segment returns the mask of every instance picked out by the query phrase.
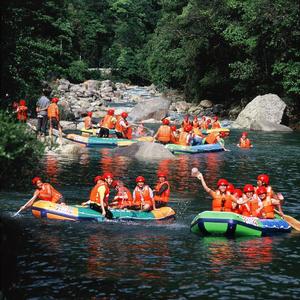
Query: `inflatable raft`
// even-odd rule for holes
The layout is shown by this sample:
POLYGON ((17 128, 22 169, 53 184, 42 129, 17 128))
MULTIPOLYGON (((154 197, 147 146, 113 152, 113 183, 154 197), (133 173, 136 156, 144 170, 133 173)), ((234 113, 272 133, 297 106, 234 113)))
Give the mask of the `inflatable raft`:
POLYGON ((284 220, 278 216, 274 219, 261 219, 254 217, 247 217, 234 213, 228 212, 205 211, 198 214, 194 219, 191 224, 191 231, 196 234, 201 235, 212 235, 239 236, 268 236, 280 233, 286 233, 291 231, 290 225, 284 220))
MULTIPOLYGON (((100 129, 101 128, 87 129, 83 128, 80 130, 82 133, 86 133, 92 135, 97 135, 99 133, 100 129)), ((110 129, 109 132, 109 134, 115 134, 115 130, 114 129, 110 129)))
POLYGON ((95 136, 83 136, 75 134, 68 134, 66 137, 67 139, 79 144, 85 145, 87 147, 95 147, 100 146, 117 147, 128 146, 139 141, 148 141, 150 142, 154 139, 151 137, 142 137, 135 140, 122 139, 114 138, 102 138, 95 136))
MULTIPOLYGON (((93 221, 102 222, 107 219, 101 215, 102 214, 87 207, 76 205, 78 206, 74 206, 64 205, 58 204, 47 201, 36 201, 31 208, 33 214, 37 218, 44 218, 56 220, 77 221, 93 221)), ((113 220, 126 220, 147 221, 164 220, 176 217, 173 209, 169 207, 163 207, 149 212, 135 211, 136 210, 119 209, 111 209, 113 216, 113 220)))
POLYGON ((167 144, 165 147, 171 151, 171 152, 176 154, 184 153, 188 153, 192 154, 201 153, 213 152, 224 151, 224 150, 221 145, 217 143, 218 144, 208 144, 193 146, 185 146, 174 144, 167 144))

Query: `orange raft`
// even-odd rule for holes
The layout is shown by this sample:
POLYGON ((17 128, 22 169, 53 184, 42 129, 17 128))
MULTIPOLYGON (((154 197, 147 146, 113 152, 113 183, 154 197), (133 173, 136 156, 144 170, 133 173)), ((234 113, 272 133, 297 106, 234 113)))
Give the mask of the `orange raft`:
MULTIPOLYGON (((57 220, 76 221, 93 221, 102 222, 106 220, 100 213, 87 207, 81 206, 75 206, 63 205, 54 203, 47 201, 37 201, 32 205, 31 209, 34 216, 38 218, 44 218, 57 220)), ((113 215, 113 220, 124 220, 147 221, 164 220, 176 217, 175 216, 175 212, 172 208, 168 207, 164 207, 148 212, 137 211, 135 210, 119 209, 110 209, 113 215)))

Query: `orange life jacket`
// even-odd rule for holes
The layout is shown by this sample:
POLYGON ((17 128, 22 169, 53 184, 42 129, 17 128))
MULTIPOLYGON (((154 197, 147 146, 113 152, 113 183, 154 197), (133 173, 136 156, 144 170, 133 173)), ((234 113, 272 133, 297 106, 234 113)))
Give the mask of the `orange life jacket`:
POLYGON ((114 117, 110 115, 106 114, 108 115, 105 115, 101 122, 101 127, 108 129, 113 129, 114 127, 114 123, 113 121, 114 117))
POLYGON ((193 120, 192 124, 194 128, 200 127, 199 126, 199 121, 197 120, 193 120))
POLYGON ((42 188, 40 189, 35 190, 38 191, 38 199, 46 201, 54 202, 55 203, 59 201, 62 197, 62 195, 48 183, 43 183, 42 188))
POLYGON ((87 116, 84 118, 84 127, 85 129, 89 129, 92 128, 91 117, 87 116))
POLYGON ((170 185, 168 181, 164 181, 163 183, 158 183, 155 188, 155 191, 159 191, 162 186, 162 185, 167 184, 168 188, 160 195, 155 195, 154 198, 155 201, 159 201, 167 203, 169 201, 170 191, 170 185))
POLYGON ((48 118, 54 118, 58 120, 59 118, 59 112, 58 105, 55 103, 51 103, 48 108, 47 113, 48 111, 48 118))
POLYGON ((232 202, 233 196, 229 193, 221 194, 219 190, 218 190, 214 192, 214 197, 212 203, 212 210, 215 211, 225 211, 230 212, 233 210, 232 206, 232 202))
POLYGON ((202 121, 201 125, 200 126, 201 129, 203 130, 207 130, 208 128, 208 123, 207 125, 206 121, 202 121))
POLYGON ((240 138, 240 148, 250 148, 251 144, 250 140, 248 138, 244 139, 240 138))
POLYGON ((212 129, 216 129, 221 128, 221 125, 219 121, 215 121, 217 122, 213 122, 212 125, 212 129))
POLYGON ((166 125, 161 125, 159 128, 156 136, 157 140, 165 143, 169 143, 173 134, 171 129, 170 126, 166 125))
POLYGON ((98 193, 98 188, 101 186, 105 186, 105 193, 103 201, 104 202, 104 206, 108 206, 109 192, 110 192, 109 188, 105 182, 100 182, 100 183, 95 185, 91 191, 90 194, 89 200, 93 203, 95 203, 99 205, 99 206, 101 205, 101 201, 100 197, 98 193))
POLYGON ((251 212, 250 208, 249 203, 247 203, 239 205, 239 210, 241 215, 242 214, 243 216, 247 216, 249 217, 251 216, 251 212))
POLYGON ((257 213, 256 211, 260 206, 259 207, 260 200, 254 195, 251 201, 249 201, 249 204, 251 216, 256 217, 260 217, 260 214, 262 213, 257 213))
POLYGON ((208 144, 216 144, 217 142, 218 133, 215 133, 213 132, 209 134, 208 135, 205 139, 205 142, 208 144))
POLYGON ((126 122, 122 117, 121 115, 117 115, 116 118, 115 130, 118 132, 124 133, 122 132, 124 132, 126 128, 125 128, 120 124, 122 120, 123 121, 124 121, 126 125, 126 122))
POLYGON ((186 146, 188 145, 187 141, 188 133, 184 131, 180 132, 178 140, 178 144, 181 145, 186 146))
POLYGON ((197 135, 197 136, 204 137, 204 136, 201 131, 199 127, 194 127, 193 129, 193 133, 197 135))
POLYGON ((27 106, 19 106, 18 109, 17 115, 17 119, 20 121, 26 121, 27 119, 27 110, 28 110, 27 106))
POLYGON ((151 206, 153 205, 151 196, 150 195, 150 190, 148 185, 145 185, 142 190, 137 186, 135 187, 134 192, 133 204, 139 206, 146 204, 148 204, 151 206))
POLYGON ((121 208, 131 206, 133 205, 133 200, 132 195, 129 189, 128 188, 123 186, 124 187, 119 187, 116 197, 116 199, 118 202, 117 207, 121 208), (124 194, 128 195, 127 196, 127 198, 124 198, 124 194))
POLYGON ((273 205, 271 200, 270 197, 267 197, 266 199, 262 201, 263 205, 262 216, 265 218, 270 219, 274 219, 275 217, 274 209, 275 209, 274 205, 273 205))
POLYGON ((190 122, 189 120, 187 121, 184 119, 182 123, 182 127, 184 128, 191 123, 190 122))

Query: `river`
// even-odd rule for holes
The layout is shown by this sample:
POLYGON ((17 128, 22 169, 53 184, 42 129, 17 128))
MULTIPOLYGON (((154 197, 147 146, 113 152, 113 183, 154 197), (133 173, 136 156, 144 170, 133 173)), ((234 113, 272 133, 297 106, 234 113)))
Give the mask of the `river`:
POLYGON ((1 288, 7 299, 192 299, 207 298, 230 299, 272 299, 279 298, 300 299, 300 235, 296 232, 272 237, 231 239, 212 237, 199 237, 190 233, 189 226, 194 216, 201 211, 211 209, 211 199, 203 190, 198 180, 190 176, 191 167, 197 167, 202 171, 209 186, 214 187, 218 178, 223 177, 240 187, 247 183, 255 184, 257 175, 264 172, 271 176, 271 186, 285 196, 284 212, 300 219, 300 209, 298 196, 300 192, 300 133, 270 133, 250 132, 249 136, 254 145, 254 149, 244 150, 235 147, 240 133, 234 130, 225 143, 230 152, 178 156, 176 160, 165 160, 157 162, 141 162, 128 158, 114 156, 110 149, 91 149, 88 153, 77 156, 44 156, 41 175, 63 193, 68 204, 78 204, 87 199, 94 175, 110 170, 133 190, 136 175, 143 175, 152 187, 155 183, 157 170, 167 171, 172 190, 170 204, 177 213, 176 221, 158 224, 129 222, 125 223, 111 222, 99 223, 74 223, 34 219, 29 210, 15 219, 11 216, 34 193, 29 178, 21 191, 4 190, 0 192, 2 228, 1 288))

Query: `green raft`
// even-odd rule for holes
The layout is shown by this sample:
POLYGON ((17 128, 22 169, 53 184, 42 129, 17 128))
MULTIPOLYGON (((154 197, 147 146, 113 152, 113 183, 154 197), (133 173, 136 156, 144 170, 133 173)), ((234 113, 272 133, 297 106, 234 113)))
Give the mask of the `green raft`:
POLYGON ((192 232, 198 235, 236 236, 268 236, 280 233, 286 233, 291 231, 291 228, 289 224, 279 216, 277 215, 275 219, 261 219, 254 217, 248 217, 238 214, 229 212, 205 211, 198 214, 194 219, 191 224, 191 232, 192 232))

